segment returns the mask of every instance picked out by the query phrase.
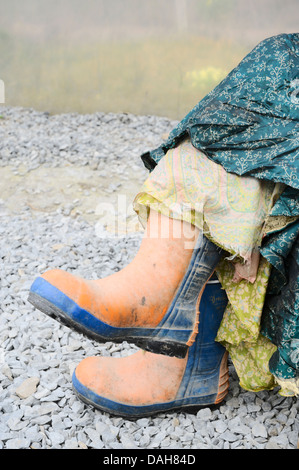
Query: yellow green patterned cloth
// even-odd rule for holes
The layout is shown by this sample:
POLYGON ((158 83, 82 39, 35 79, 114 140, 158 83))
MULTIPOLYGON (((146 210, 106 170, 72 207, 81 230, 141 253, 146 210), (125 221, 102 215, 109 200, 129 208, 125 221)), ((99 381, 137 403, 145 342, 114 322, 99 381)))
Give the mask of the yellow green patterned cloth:
POLYGON ((263 306, 270 273, 270 264, 263 258, 261 258, 255 282, 251 283, 245 280, 241 280, 236 284, 231 281, 234 274, 233 266, 223 260, 218 267, 217 271, 218 277, 223 287, 226 291, 229 301, 216 340, 221 342, 229 352, 240 380, 240 384, 244 389, 252 391, 257 391, 265 389, 271 389, 277 385, 273 376, 269 371, 268 363, 276 348, 268 339, 260 335, 260 324, 263 306))
MULTIPOLYGON (((219 279, 228 296, 229 301, 216 339, 224 344, 231 357, 243 388, 252 391, 274 388, 277 384, 276 380, 269 370, 268 363, 276 348, 271 342, 260 334, 260 323, 271 267, 267 260, 261 257, 252 283, 245 279, 234 283, 235 269, 234 263, 246 262, 249 268, 255 248, 260 246, 267 218, 272 208, 277 192, 277 185, 272 182, 228 173, 221 166, 208 158, 191 144, 190 140, 186 139, 178 146, 169 150, 150 174, 134 201, 134 208, 144 226, 151 208, 167 216, 192 223, 205 233, 208 238, 229 253, 221 262, 217 269, 219 279)), ((282 387, 280 393, 286 395, 293 394, 286 388, 282 387)))

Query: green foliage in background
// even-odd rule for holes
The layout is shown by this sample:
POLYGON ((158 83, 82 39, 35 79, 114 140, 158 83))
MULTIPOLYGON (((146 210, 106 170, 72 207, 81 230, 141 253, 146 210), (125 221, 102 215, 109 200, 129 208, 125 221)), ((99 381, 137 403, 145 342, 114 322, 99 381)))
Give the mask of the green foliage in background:
POLYGON ((197 7, 199 12, 201 16, 208 20, 217 19, 221 18, 222 20, 231 14, 233 10, 236 6, 237 0, 206 0, 197 3, 197 7))
POLYGON ((90 113, 98 111, 109 112, 129 112, 137 114, 152 114, 180 119, 240 61, 247 51, 239 45, 225 41, 197 37, 159 40, 154 38, 130 41, 107 41, 87 43, 66 44, 42 41, 39 45, 35 42, 15 40, 6 34, 0 34, 0 62, 1 78, 5 83, 6 105, 25 106, 54 113, 69 112, 90 113))

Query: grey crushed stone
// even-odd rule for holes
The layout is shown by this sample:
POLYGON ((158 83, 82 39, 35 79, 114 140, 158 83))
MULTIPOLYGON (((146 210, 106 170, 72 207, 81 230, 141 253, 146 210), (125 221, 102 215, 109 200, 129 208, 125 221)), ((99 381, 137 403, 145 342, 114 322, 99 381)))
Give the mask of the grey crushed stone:
MULTIPOLYGON (((134 448, 159 449, 295 449, 298 442, 298 399, 278 396, 277 390, 252 393, 241 389, 234 367, 230 361, 230 387, 228 397, 215 409, 205 408, 194 414, 184 413, 163 414, 131 421, 103 413, 81 403, 72 391, 71 376, 73 369, 83 358, 93 355, 113 356, 117 357, 131 354, 137 348, 126 343, 116 345, 112 343, 98 344, 63 326, 33 308, 27 300, 30 285, 38 274, 50 268, 61 268, 87 278, 95 279, 118 271, 132 259, 140 244, 141 232, 133 232, 116 238, 104 229, 96 237, 95 230, 96 218, 89 220, 85 213, 76 212, 82 193, 68 206, 59 200, 48 209, 36 210, 26 203, 25 190, 19 204, 12 208, 2 191, 0 203, 0 311, 0 449, 47 448, 82 449, 130 449, 134 448)), ((52 168, 79 167, 82 171, 107 172, 114 177, 114 185, 107 187, 112 194, 129 186, 131 181, 121 175, 133 168, 140 185, 146 174, 139 156, 142 152, 159 144, 163 135, 170 131, 174 123, 163 117, 96 113, 92 115, 66 114, 53 116, 30 109, 4 107, 0 109, 0 172, 9 166, 16 180, 10 184, 22 185, 22 178, 32 171, 43 167, 52 168)), ((27 188, 27 193, 35 193, 33 188, 27 188)), ((94 213, 94 207, 90 207, 90 215, 94 213)), ((90 187, 83 190, 91 193, 90 187)))

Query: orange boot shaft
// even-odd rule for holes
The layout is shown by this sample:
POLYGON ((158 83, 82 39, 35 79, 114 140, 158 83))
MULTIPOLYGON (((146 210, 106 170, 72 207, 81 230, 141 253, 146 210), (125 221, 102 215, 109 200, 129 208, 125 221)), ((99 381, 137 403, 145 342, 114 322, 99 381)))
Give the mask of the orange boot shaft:
POLYGON ((189 264, 194 244, 198 235, 198 230, 181 221, 170 219, 156 212, 151 212, 147 229, 139 250, 132 262, 120 271, 102 279, 96 280, 85 280, 62 270, 57 269, 46 272, 42 277, 77 303, 82 309, 86 310, 102 321, 118 327, 155 327, 160 323, 182 279, 189 264))

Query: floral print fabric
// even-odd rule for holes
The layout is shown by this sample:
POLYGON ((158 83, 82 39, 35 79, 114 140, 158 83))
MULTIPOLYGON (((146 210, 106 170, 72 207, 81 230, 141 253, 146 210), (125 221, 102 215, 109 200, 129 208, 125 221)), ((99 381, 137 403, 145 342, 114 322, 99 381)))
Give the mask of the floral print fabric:
POLYGON ((201 230, 216 244, 243 261, 250 261, 255 248, 261 244, 263 223, 271 209, 275 184, 250 177, 241 177, 237 175, 227 173, 222 166, 209 159, 191 144, 190 139, 187 139, 174 149, 170 149, 146 180, 134 202, 134 207, 141 220, 147 221, 147 208, 149 207, 163 213, 169 217, 185 220, 195 225, 201 230))
POLYGON ((298 163, 299 107, 299 33, 297 34, 284 34, 264 40, 249 53, 235 69, 213 90, 195 106, 170 134, 166 142, 157 149, 141 156, 144 162, 151 170, 163 156, 169 148, 174 148, 186 135, 190 135, 192 144, 225 168, 228 172, 281 182, 298 189, 299 185, 298 163))

